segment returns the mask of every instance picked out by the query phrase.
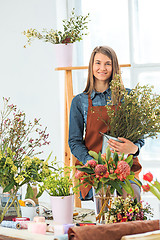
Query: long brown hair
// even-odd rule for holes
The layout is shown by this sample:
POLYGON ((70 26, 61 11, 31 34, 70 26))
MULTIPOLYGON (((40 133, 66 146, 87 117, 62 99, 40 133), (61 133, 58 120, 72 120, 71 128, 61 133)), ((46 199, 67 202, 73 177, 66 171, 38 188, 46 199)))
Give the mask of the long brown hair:
POLYGON ((93 66, 94 58, 96 54, 97 53, 101 53, 109 57, 112 61, 112 72, 110 80, 111 81, 115 75, 115 74, 119 74, 120 76, 120 71, 119 67, 118 60, 117 56, 115 52, 111 47, 105 46, 97 46, 93 51, 90 58, 88 71, 88 75, 86 87, 84 91, 85 92, 88 94, 89 94, 93 91, 91 90, 95 90, 94 86, 95 82, 93 74, 93 66))

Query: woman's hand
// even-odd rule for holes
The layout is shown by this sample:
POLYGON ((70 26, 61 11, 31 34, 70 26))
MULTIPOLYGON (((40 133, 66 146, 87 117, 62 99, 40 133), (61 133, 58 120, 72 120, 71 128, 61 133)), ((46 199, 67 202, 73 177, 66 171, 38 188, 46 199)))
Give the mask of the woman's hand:
POLYGON ((108 144, 111 149, 111 152, 115 153, 113 152, 115 151, 119 154, 123 154, 121 153, 128 154, 135 154, 138 150, 138 145, 137 147, 134 143, 127 139, 120 137, 117 138, 123 142, 124 143, 118 142, 112 139, 108 140, 108 144))

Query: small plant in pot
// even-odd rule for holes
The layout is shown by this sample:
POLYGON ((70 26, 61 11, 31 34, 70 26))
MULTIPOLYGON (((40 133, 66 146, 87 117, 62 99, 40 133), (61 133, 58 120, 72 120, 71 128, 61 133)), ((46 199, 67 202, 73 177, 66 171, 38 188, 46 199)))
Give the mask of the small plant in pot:
POLYGON ((73 219, 74 198, 74 194, 77 190, 77 189, 73 187, 73 181, 71 175, 72 175, 73 167, 66 166, 62 166, 61 163, 57 163, 56 158, 52 162, 52 166, 55 170, 46 178, 44 178, 43 183, 42 185, 39 185, 39 192, 37 196, 37 198, 41 196, 45 190, 50 196, 53 218, 55 222, 61 224, 65 224, 72 223, 73 219))
MULTIPOLYGON (((27 38, 27 44, 30 45, 34 39, 37 39, 54 44, 55 53, 56 57, 56 63, 57 67, 68 67, 72 66, 73 47, 73 43, 81 41, 83 38, 83 36, 89 34, 85 31, 89 28, 87 27, 89 15, 88 13, 86 16, 79 15, 78 17, 75 13, 75 9, 72 10, 69 20, 65 19, 61 22, 63 22, 63 31, 59 30, 49 29, 51 30, 44 29, 40 32, 35 29, 31 28, 23 32, 23 33, 27 38)), ((24 47, 26 48, 26 44, 24 47)))
POLYGON ((84 35, 86 35, 88 34, 84 31, 88 29, 87 25, 88 23, 89 13, 85 16, 79 15, 78 17, 75 13, 75 9, 73 8, 71 12, 70 18, 68 20, 66 19, 62 20, 63 24, 63 31, 62 31, 51 29, 50 30, 44 29, 43 30, 41 33, 35 29, 30 28, 22 33, 27 37, 28 40, 27 41, 28 45, 31 45, 31 42, 35 39, 43 40, 45 42, 49 42, 53 44, 66 44, 73 43, 77 41, 81 41, 82 40, 84 35))

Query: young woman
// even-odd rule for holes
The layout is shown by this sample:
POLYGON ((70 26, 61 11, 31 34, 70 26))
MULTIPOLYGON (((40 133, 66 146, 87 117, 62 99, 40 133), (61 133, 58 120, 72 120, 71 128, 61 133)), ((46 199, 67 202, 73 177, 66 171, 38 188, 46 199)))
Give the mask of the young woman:
MULTIPOLYGON (((111 98, 110 82, 114 77, 116 73, 120 75, 120 71, 118 61, 116 54, 113 49, 107 46, 99 46, 94 49, 91 56, 89 64, 87 84, 85 89, 83 93, 76 95, 72 101, 70 112, 69 135, 69 145, 72 153, 78 160, 84 164, 92 158, 88 153, 89 149, 98 152, 102 151, 102 145, 103 139, 99 132, 106 133, 109 129, 103 121, 98 120, 98 112, 101 112, 101 118, 107 122, 108 115, 105 107, 107 100, 111 98)), ((132 154, 136 161, 138 161, 136 157, 139 153, 140 149, 144 144, 144 140, 139 139, 134 143, 124 138, 118 138, 124 142, 122 143, 110 139, 108 142, 109 147, 114 151, 115 151, 119 154, 132 154)), ((86 187, 88 188, 80 187, 80 196, 81 200, 88 200, 92 199, 92 190, 90 186, 86 187)), ((135 197, 140 198, 140 189, 135 183, 131 183, 134 189, 135 197)), ((137 165, 133 166, 132 170, 139 173, 141 166, 138 162, 138 169, 137 165)), ((124 194, 125 197, 125 191, 124 194)))

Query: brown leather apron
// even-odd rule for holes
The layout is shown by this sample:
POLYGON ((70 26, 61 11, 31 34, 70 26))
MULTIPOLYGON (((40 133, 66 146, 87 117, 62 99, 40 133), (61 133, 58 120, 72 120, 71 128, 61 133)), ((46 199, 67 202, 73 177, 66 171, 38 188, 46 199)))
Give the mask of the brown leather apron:
MULTIPOLYGON (((92 106, 92 101, 90 95, 88 95, 88 104, 87 123, 85 137, 85 146, 86 146, 88 150, 90 150, 94 151, 98 153, 102 150, 103 137, 102 136, 99 132, 106 133, 109 131, 109 126, 107 123, 109 119, 109 118, 106 107, 104 106, 92 106)), ((92 186, 88 185, 86 188, 85 184, 86 185, 85 183, 84 185, 80 186, 80 190, 83 198, 87 195, 92 186)), ((141 166, 139 163, 138 158, 135 158, 139 166, 137 168, 135 165, 135 169, 131 169, 132 171, 136 170, 137 171, 138 169, 138 175, 141 170, 142 167, 141 166)), ((76 164, 76 165, 80 163, 77 159, 76 164)), ((114 109, 115 107, 113 106, 112 108, 114 109)), ((134 167, 133 165, 132 168, 134 167)))

